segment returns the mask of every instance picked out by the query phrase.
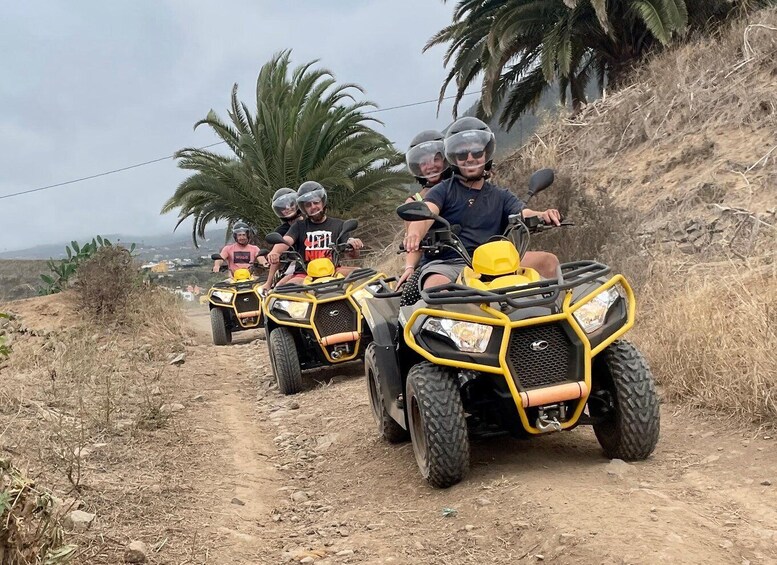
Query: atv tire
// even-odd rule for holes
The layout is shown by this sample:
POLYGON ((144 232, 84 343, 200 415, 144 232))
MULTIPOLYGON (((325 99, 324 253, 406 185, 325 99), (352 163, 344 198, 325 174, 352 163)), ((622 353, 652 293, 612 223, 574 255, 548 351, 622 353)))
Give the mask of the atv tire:
POLYGON ((295 341, 289 330, 283 327, 279 327, 272 330, 269 335, 268 346, 270 353, 271 364, 280 392, 285 395, 296 394, 302 390, 302 376, 295 341))
POLYGON ((417 267, 405 282, 402 287, 402 294, 400 298, 400 307, 405 306, 413 305, 421 300, 419 278, 420 280, 421 270, 417 267))
POLYGON ((222 346, 231 343, 232 339, 232 333, 227 327, 224 312, 221 308, 211 308, 210 313, 210 317, 213 343, 217 346, 222 346))
POLYGON ((469 469, 470 450, 468 432, 463 405, 453 370, 426 362, 422 362, 412 367, 408 375, 405 394, 409 428, 416 460, 422 475, 432 486, 439 488, 447 488, 461 481, 469 469))
MULTIPOLYGON (((594 432, 607 457, 633 461, 645 459, 652 453, 658 440, 660 428, 659 399, 656 392, 653 376, 645 360, 637 348, 626 340, 616 340, 594 359, 592 371, 592 396, 598 393, 610 396, 614 409, 607 420, 593 425, 594 432)), ((599 404, 589 403, 589 411, 593 417, 608 416, 601 409, 599 404)))
POLYGON ((376 360, 375 348, 377 347, 374 343, 370 343, 367 347, 365 354, 365 374, 367 378, 370 403, 373 416, 377 425, 380 436, 389 443, 399 443, 409 440, 409 435, 408 431, 404 429, 390 416, 386 408, 386 403, 382 391, 380 383, 380 374, 376 360))

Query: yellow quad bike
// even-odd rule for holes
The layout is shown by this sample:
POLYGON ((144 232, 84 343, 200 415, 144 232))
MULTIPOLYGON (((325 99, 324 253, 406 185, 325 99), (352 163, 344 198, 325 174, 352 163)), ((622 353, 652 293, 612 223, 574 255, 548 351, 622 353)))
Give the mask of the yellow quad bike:
MULTIPOLYGON (((252 275, 250 269, 237 269, 230 278, 224 281, 215 283, 209 291, 207 296, 210 312, 211 327, 213 343, 218 346, 226 345, 232 342, 232 333, 262 327, 263 317, 261 307, 260 287, 264 284, 264 280, 252 275)), ((219 254, 214 254, 210 256, 214 260, 222 259, 219 254)))
MULTIPOLYGON (((341 255, 351 249, 347 242, 348 234, 358 226, 356 220, 348 220, 344 224, 342 233, 337 242, 331 246, 332 258, 313 259, 306 266, 307 276, 301 284, 292 283, 276 286, 267 296, 262 304, 266 320, 267 340, 272 369, 281 392, 287 395, 302 391, 302 370, 341 363, 358 359, 363 355, 365 345, 372 338, 365 330, 358 300, 368 295, 366 288, 385 275, 368 268, 358 268, 346 275, 335 272, 341 255)), ((267 236, 267 243, 276 244, 284 241, 280 235, 273 233, 267 236)))
MULTIPOLYGON (((423 477, 434 487, 445 488, 459 482, 469 470, 470 438, 508 433, 521 438, 572 429, 580 424, 591 425, 606 457, 637 461, 649 457, 659 437, 659 403, 652 374, 638 349, 621 338, 635 323, 635 298, 626 278, 594 260, 562 263, 554 279, 542 279, 536 271, 520 265, 531 234, 548 228, 535 217, 522 221, 519 215, 511 217, 505 235, 478 247, 471 258, 452 231, 432 245, 456 250, 467 264, 457 282, 421 290, 418 303, 400 306, 402 294, 383 285, 361 306, 374 339, 364 354, 371 406, 381 437, 392 443, 412 439, 414 455, 423 477)), ((400 205, 398 213, 406 222, 433 219, 447 225, 421 202, 400 205)), ((546 169, 531 176, 530 196, 552 183, 553 171, 546 169)))

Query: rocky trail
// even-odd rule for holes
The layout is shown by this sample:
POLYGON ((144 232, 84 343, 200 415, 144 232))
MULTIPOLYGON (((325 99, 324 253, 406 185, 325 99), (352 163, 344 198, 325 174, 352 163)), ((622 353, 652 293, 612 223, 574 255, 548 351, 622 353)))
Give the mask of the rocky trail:
POLYGON ((235 345, 212 347, 206 311, 198 311, 189 317, 199 336, 189 369, 209 369, 198 373, 205 401, 182 415, 209 457, 194 470, 201 476, 186 478, 195 485, 219 485, 216 492, 199 491, 209 501, 201 515, 202 542, 192 562, 225 563, 513 563, 517 562, 600 563, 777 563, 777 452, 774 438, 764 431, 735 429, 726 423, 663 404, 661 437, 655 454, 645 462, 629 464, 605 459, 590 428, 525 441, 503 438, 473 443, 472 470, 464 482, 446 490, 433 490, 418 475, 410 444, 390 445, 378 439, 370 411, 362 367, 358 364, 306 374, 307 391, 285 398, 275 388, 264 341, 257 339, 257 332, 236 335, 235 345))

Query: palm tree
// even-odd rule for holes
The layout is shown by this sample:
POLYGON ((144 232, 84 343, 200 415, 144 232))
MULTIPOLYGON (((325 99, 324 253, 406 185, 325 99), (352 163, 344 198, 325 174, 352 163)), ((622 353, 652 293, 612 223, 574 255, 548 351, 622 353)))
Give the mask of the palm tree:
MULTIPOLYGON (((562 103, 570 95, 574 112, 586 102, 585 87, 595 78, 601 91, 606 83, 615 87, 622 83, 634 64, 650 52, 670 44, 674 38, 724 18, 732 11, 735 4, 728 0, 460 0, 454 12, 454 22, 431 37, 424 49, 440 44, 448 44, 443 64, 452 66, 439 94, 441 101, 452 81, 456 86, 455 115, 462 96, 475 80, 481 81, 481 95, 477 110, 481 117, 489 118, 501 106, 500 124, 509 129, 525 111, 536 103, 553 82, 559 81, 562 103)), ((770 4, 775 0, 754 0, 758 4, 770 4)))
POLYGON ((363 93, 362 89, 354 84, 337 84, 332 73, 324 69, 314 69, 315 61, 290 69, 290 51, 284 51, 275 55, 260 71, 256 86, 256 110, 253 115, 246 104, 238 100, 236 83, 232 88, 229 122, 222 120, 213 110, 194 126, 208 125, 228 147, 232 154, 224 155, 198 148, 184 148, 176 153, 179 167, 194 172, 178 188, 162 209, 162 214, 180 208, 178 226, 188 217, 194 218, 192 234, 195 245, 211 221, 226 220, 231 224, 243 219, 261 234, 270 231, 279 223, 270 206, 271 195, 280 187, 295 187, 307 180, 316 180, 327 188, 330 206, 336 213, 344 213, 373 198, 379 199, 412 180, 407 173, 395 169, 402 159, 387 139, 369 126, 380 121, 365 115, 365 109, 375 106, 367 101, 355 101, 352 92, 363 93))

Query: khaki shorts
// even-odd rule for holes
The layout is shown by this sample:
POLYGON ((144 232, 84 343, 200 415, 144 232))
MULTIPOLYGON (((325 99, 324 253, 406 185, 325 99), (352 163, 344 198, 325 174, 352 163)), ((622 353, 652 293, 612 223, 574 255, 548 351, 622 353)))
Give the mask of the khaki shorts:
POLYGON ((451 282, 455 282, 463 270, 466 265, 465 260, 457 259, 444 261, 433 261, 423 266, 419 278, 419 284, 420 288, 423 288, 423 284, 427 277, 433 274, 437 274, 447 277, 451 282))

